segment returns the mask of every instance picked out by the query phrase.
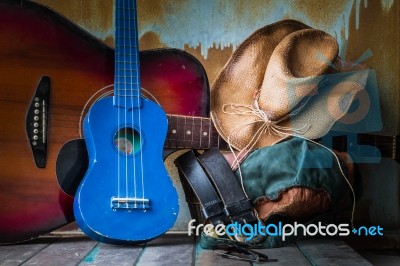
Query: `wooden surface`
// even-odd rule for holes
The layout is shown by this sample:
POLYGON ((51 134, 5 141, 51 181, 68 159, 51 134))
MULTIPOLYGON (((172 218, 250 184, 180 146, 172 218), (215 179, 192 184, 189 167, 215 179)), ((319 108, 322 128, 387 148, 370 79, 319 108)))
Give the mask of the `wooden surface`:
MULTIPOLYGON (((146 244, 131 246, 122 246, 110 245, 94 241, 82 234, 75 235, 51 236, 42 237, 26 243, 4 246, 0 246, 0 265, 61 265, 65 266, 72 265, 122 265, 171 265, 175 266, 184 265, 230 265, 258 265, 260 264, 231 259, 222 258, 218 251, 205 250, 196 245, 195 239, 184 234, 167 234, 146 244)), ((324 240, 319 239, 303 240, 283 248, 256 250, 268 255, 270 259, 275 259, 278 261, 266 264, 276 266, 283 265, 294 265, 298 266, 307 265, 372 265, 352 249, 341 241, 329 239, 324 240)))

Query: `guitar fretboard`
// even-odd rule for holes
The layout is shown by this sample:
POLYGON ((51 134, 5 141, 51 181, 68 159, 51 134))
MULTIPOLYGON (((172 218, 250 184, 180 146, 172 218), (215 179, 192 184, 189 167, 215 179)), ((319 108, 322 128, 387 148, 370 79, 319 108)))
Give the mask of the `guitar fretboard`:
POLYGON ((169 123, 168 129, 167 136, 164 147, 169 148, 179 148, 208 149, 212 147, 216 147, 220 149, 228 149, 228 145, 221 137, 215 128, 210 118, 196 117, 173 115, 167 115, 169 123))
POLYGON ((400 160, 398 152, 400 149, 400 145, 399 136, 386 136, 363 134, 358 134, 352 138, 342 136, 334 137, 333 140, 333 148, 340 151, 346 151, 348 147, 356 147, 351 151, 360 156, 364 156, 363 152, 356 150, 362 145, 366 145, 375 147, 379 150, 380 154, 369 154, 366 156, 381 156, 385 158, 390 158, 396 160, 398 163, 400 160))
MULTIPOLYGON (((212 147, 216 147, 222 150, 228 149, 228 145, 221 137, 215 128, 211 119, 203 117, 197 117, 174 115, 167 115, 169 123, 166 141, 164 147, 167 148, 182 149, 186 148, 201 149, 208 149, 212 147)), ((354 137, 344 136, 340 136, 332 138, 333 144, 333 149, 340 151, 347 151, 347 146, 360 147, 366 145, 376 147, 380 154, 363 154, 363 151, 359 151, 356 149, 351 150, 351 152, 356 152, 356 155, 361 156, 378 156, 380 155, 385 158, 390 158, 400 162, 398 152, 400 149, 400 143, 399 136, 386 136, 363 134, 358 134, 354 137)))

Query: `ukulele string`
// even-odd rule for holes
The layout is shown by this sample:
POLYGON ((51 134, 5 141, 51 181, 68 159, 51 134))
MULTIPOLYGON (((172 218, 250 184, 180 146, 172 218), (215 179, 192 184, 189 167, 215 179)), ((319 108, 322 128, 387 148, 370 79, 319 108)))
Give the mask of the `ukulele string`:
MULTIPOLYGON (((136 0, 132 1, 133 5, 132 10, 134 10, 135 14, 131 21, 133 22, 133 26, 134 34, 133 38, 135 49, 135 53, 133 53, 135 57, 135 64, 137 72, 136 79, 136 83, 139 90, 140 88, 140 66, 138 50, 139 45, 138 38, 138 23, 136 13, 136 0)), ((145 208, 144 198, 145 200, 144 178, 143 155, 143 151, 141 145, 141 137, 139 140, 140 163, 141 180, 142 196, 143 202, 142 200, 143 208, 144 210, 145 208)), ((140 96, 140 92, 137 96, 138 116, 138 124, 139 134, 140 136, 142 131, 141 118, 141 109, 140 102, 141 100, 140 96)), ((133 97, 132 100, 133 102, 133 97)))
MULTIPOLYGON (((137 47, 135 55, 137 64, 137 71, 138 75, 136 77, 138 86, 140 89, 140 69, 139 64, 140 66, 139 59, 139 53, 138 55, 139 47, 139 40, 138 42, 139 34, 139 24, 137 20, 137 16, 135 16, 134 19, 135 22, 134 27, 135 33, 136 47, 137 47)), ((140 167, 142 174, 142 190, 143 208, 145 207, 144 204, 144 200, 145 198, 144 194, 145 190, 144 185, 144 177, 143 156, 143 150, 140 146, 140 167)), ((141 108, 139 108, 139 132, 142 132, 142 124, 141 120, 142 116, 141 115, 141 108)), ((135 11, 136 13, 136 0, 133 1, 135 11)), ((140 93, 137 98, 138 104, 140 104, 140 93)))
MULTIPOLYGON (((128 1, 128 27, 123 27, 128 30, 128 40, 129 54, 129 58, 128 62, 132 65, 128 68, 130 70, 129 77, 130 78, 129 95, 131 101, 131 105, 133 109, 133 95, 132 95, 134 91, 133 87, 132 62, 133 62, 132 57, 132 48, 131 37, 133 36, 130 36, 131 32, 131 22, 130 13, 131 15, 129 3, 131 1, 128 1)), ((132 136, 132 156, 133 176, 133 180, 134 196, 135 200, 137 196, 136 173, 135 152, 135 142, 136 142, 135 138, 136 136, 134 126, 134 111, 135 110, 131 109, 131 113, 132 131, 133 129, 132 136)), ((130 183, 125 184, 128 186, 129 184, 130 183)))
MULTIPOLYGON (((128 13, 128 17, 126 17, 126 10, 130 11, 129 10, 129 0, 128 3, 128 7, 126 7, 126 1, 123 2, 124 7, 122 12, 123 16, 123 40, 124 58, 123 62, 124 66, 123 73, 124 71, 124 91, 121 91, 124 97, 124 104, 125 108, 124 113, 124 119, 125 129, 127 126, 127 117, 129 109, 127 103, 127 97, 128 97, 127 93, 131 87, 131 86, 128 82, 127 78, 129 78, 127 74, 130 74, 128 65, 130 62, 130 60, 126 60, 127 56, 130 52, 130 50, 126 51, 126 47, 130 48, 130 42, 126 43, 126 40, 129 39, 129 30, 127 33, 127 21, 129 21, 129 11, 128 13)), ((125 185, 126 197, 129 198, 129 173, 128 168, 130 148, 128 145, 125 149, 125 185)), ((134 196, 136 199, 136 188, 134 185, 134 196)), ((129 132, 125 131, 125 138, 128 138, 128 133, 129 132)), ((132 137, 134 138, 134 133, 132 137)), ((132 144, 134 143, 134 139, 132 144)), ((133 164, 134 170, 135 168, 133 164)))
MULTIPOLYGON (((117 105, 118 115, 117 127, 118 129, 121 121, 121 110, 122 112, 121 103, 121 97, 118 95, 120 90, 121 90, 121 86, 125 85, 120 83, 121 76, 120 73, 118 66, 121 62, 120 60, 121 50, 121 39, 116 37, 116 40, 120 40, 118 42, 118 53, 116 59, 116 64, 115 69, 118 70, 116 74, 117 74, 118 79, 114 82, 116 82, 115 87, 116 85, 118 89, 115 94, 117 94, 115 97, 117 98, 118 106, 117 105)), ((119 150, 117 153, 118 159, 117 172, 118 170, 118 198, 121 198, 120 194, 122 193, 121 189, 122 177, 123 179, 121 172, 121 156, 120 152, 123 153, 123 150, 119 150)), ((122 134, 117 136, 117 140, 118 148, 122 149, 121 137, 123 136, 123 132, 119 131, 118 134, 122 134)), ((117 20, 120 24, 122 14, 121 13, 121 9, 117 9, 118 16, 117 20)), ((120 31, 120 27, 122 26, 117 24, 116 27, 117 27, 117 31, 120 31)), ((120 35, 116 31, 116 35, 120 35)))

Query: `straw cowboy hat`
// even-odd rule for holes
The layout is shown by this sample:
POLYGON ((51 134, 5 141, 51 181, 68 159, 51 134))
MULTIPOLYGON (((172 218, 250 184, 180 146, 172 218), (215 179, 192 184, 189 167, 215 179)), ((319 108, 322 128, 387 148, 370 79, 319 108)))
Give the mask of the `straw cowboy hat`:
POLYGON ((298 136, 308 139, 314 139, 322 137, 330 130, 334 123, 345 115, 358 92, 362 90, 365 86, 368 74, 367 70, 348 72, 344 75, 339 63, 337 41, 331 36, 321 30, 313 29, 302 23, 292 20, 284 20, 261 28, 248 37, 235 51, 211 87, 211 116, 216 128, 221 135, 230 145, 238 150, 247 150, 272 145, 290 136, 298 136))

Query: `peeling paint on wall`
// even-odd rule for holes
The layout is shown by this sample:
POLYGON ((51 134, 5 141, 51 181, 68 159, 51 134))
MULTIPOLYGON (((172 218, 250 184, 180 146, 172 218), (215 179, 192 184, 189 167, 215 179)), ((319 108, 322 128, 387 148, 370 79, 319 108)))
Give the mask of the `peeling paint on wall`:
MULTIPOLYGON (((321 1, 317 0, 295 1, 288 0, 260 1, 255 0, 251 1, 201 0, 172 1, 164 0, 152 1, 138 0, 139 38, 149 33, 158 36, 159 42, 165 46, 183 49, 187 46, 191 48, 200 47, 202 56, 206 59, 210 48, 223 49, 227 47, 236 48, 246 37, 259 28, 285 18, 295 19, 316 28, 326 31, 336 38, 342 51, 340 55, 344 56, 346 41, 349 37, 350 19, 354 6, 356 15, 355 24, 358 30, 360 22, 360 8, 368 8, 368 0, 359 0, 321 1)), ((85 29, 112 46, 114 33, 114 1, 101 0, 95 1, 74 0, 66 1, 38 0, 36 1, 54 8, 62 13, 72 20, 77 22, 85 29)), ((392 8, 395 0, 381 0, 381 9, 386 12, 392 8)))
MULTIPOLYGON (((140 36, 152 32, 159 36, 160 41, 167 46, 183 49, 185 45, 194 48, 201 46, 202 57, 207 58, 209 49, 213 47, 220 49, 231 46, 235 48, 248 36, 259 28, 285 18, 295 19, 316 28, 326 31, 336 38, 342 51, 349 37, 350 21, 353 8, 355 6, 356 16, 356 29, 359 29, 360 17, 360 8, 367 8, 367 1, 356 0, 327 2, 310 0, 306 1, 254 1, 196 0, 180 1, 179 3, 164 0, 158 9, 158 17, 147 17, 149 10, 145 11, 140 21, 140 36)), ((382 0, 382 10, 390 9, 393 3, 382 0)), ((147 9, 147 4, 143 4, 143 9, 147 9)))
POLYGON ((390 10, 394 2, 394 0, 381 0, 382 9, 385 11, 386 11, 390 10))

